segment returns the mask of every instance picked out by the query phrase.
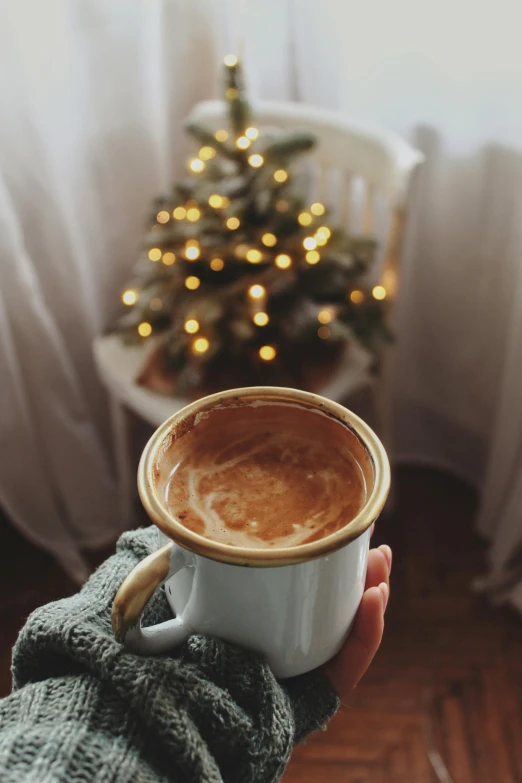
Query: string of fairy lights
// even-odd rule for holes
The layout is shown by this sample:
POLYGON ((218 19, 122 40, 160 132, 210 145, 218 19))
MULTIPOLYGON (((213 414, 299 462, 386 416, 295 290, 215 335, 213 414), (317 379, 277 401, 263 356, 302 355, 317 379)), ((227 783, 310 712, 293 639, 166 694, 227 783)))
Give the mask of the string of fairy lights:
MULTIPOLYGON (((295 265, 303 264, 314 266, 321 262, 321 249, 327 245, 332 233, 330 228, 320 221, 327 211, 323 203, 316 201, 297 215, 298 225, 311 230, 302 240, 299 250, 291 253, 278 247, 281 240, 269 230, 260 235, 258 247, 239 242, 232 249, 234 256, 253 265, 270 263, 282 271, 288 270, 295 265)), ((153 229, 166 226, 173 221, 189 228, 203 217, 206 207, 194 200, 189 200, 183 205, 178 205, 171 211, 163 208, 158 211, 153 229)), ((268 293, 265 286, 255 283, 246 287, 245 294, 249 303, 252 322, 259 328, 267 326, 271 320, 267 310, 268 293)), ((188 236, 179 254, 180 258, 190 262, 205 260, 212 271, 217 273, 225 269, 225 261, 219 256, 206 257, 197 238, 188 236)), ((232 140, 227 129, 218 129, 214 135, 215 141, 222 145, 231 140, 238 151, 247 152, 260 135, 260 130, 252 125, 232 140)), ((200 334, 201 324, 196 318, 188 316, 184 323, 184 332, 192 337, 191 350, 195 356, 205 354, 211 346, 210 337, 200 334)), ((207 165, 217 154, 216 147, 206 144, 200 148, 197 156, 188 161, 188 169, 196 177, 204 172, 207 165)), ((318 335, 321 339, 329 339, 331 332, 330 325, 336 317, 336 307, 322 307, 317 311, 318 335)), ((160 262, 168 268, 177 263, 178 257, 171 249, 164 252, 159 246, 148 249, 148 260, 154 264, 160 262)), ((207 204, 217 214, 229 207, 230 199, 216 191, 208 195, 207 204)), ((258 356, 264 362, 271 362, 277 357, 277 345, 266 344, 259 347, 258 356)), ((182 282, 189 292, 199 292, 201 281, 197 274, 187 274, 182 282)), ((138 302, 140 292, 135 288, 127 288, 122 295, 122 302, 130 307, 138 302)), ((260 152, 252 152, 246 159, 252 169, 262 169, 267 163, 260 152)), ((240 217, 223 215, 223 224, 233 235, 241 226, 240 217)), ((356 306, 366 299, 366 293, 358 288, 347 292, 348 299, 356 306)), ((153 325, 146 320, 136 326, 139 337, 146 338, 153 334, 153 325)), ((284 184, 290 175, 285 168, 276 168, 271 175, 276 184, 284 184)), ((384 300, 388 294, 386 287, 380 284, 373 287, 370 295, 376 300, 384 300)), ((153 296, 148 303, 151 310, 160 310, 163 304, 161 298, 153 296)), ((224 60, 225 67, 232 68, 239 63, 235 55, 227 55, 224 60)), ((277 211, 283 213, 289 209, 289 203, 281 198, 275 205, 277 211)), ((228 88, 226 98, 231 102, 238 97, 236 89, 228 88)))

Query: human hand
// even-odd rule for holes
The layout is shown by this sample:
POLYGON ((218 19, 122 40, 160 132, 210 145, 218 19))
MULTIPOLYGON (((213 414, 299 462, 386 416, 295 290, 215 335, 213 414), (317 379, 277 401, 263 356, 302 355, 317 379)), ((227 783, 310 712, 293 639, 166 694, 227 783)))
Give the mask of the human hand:
POLYGON ((389 595, 389 579, 392 563, 392 553, 390 547, 383 545, 378 548, 370 550, 365 589, 355 620, 353 628, 344 645, 337 655, 322 667, 342 702, 357 684, 370 665, 381 643, 384 625, 384 615, 389 595))

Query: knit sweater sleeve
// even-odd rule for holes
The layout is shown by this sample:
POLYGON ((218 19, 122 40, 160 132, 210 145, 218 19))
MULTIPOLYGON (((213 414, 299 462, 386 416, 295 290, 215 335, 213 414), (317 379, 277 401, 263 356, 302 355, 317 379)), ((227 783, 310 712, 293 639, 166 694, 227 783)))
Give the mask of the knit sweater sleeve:
MULTIPOLYGON (((265 662, 258 656, 217 639, 193 635, 179 651, 160 657, 141 657, 127 651, 112 637, 110 611, 115 592, 130 569, 155 547, 154 528, 124 534, 120 540, 117 553, 101 566, 78 595, 44 606, 31 614, 13 650, 14 694, 0 702, 0 780, 7 782, 72 783, 95 781, 102 783, 163 783, 185 781, 192 783, 266 783, 280 779, 296 742, 327 722, 338 706, 338 699, 323 675, 317 671, 279 684, 265 662)), ((148 604, 145 621, 149 624, 170 618, 170 609, 161 589, 148 604)))

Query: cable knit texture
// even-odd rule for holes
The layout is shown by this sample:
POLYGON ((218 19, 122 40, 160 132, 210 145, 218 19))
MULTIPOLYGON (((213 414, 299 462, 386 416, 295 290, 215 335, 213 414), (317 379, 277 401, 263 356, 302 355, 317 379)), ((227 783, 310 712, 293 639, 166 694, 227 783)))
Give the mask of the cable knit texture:
MULTIPOLYGON (((132 567, 155 548, 157 539, 154 527, 123 534, 116 554, 101 566, 77 595, 36 609, 21 632, 13 653, 14 692, 0 703, 0 780, 4 783, 168 783, 207 783, 261 783, 280 780, 295 743, 326 722, 336 710, 339 701, 323 675, 318 671, 279 683, 261 657, 216 639, 193 635, 179 651, 160 657, 143 657, 127 652, 113 637, 110 621, 111 605, 118 587, 132 567)), ((163 590, 158 590, 146 609, 145 624, 152 624, 172 617, 163 590)))

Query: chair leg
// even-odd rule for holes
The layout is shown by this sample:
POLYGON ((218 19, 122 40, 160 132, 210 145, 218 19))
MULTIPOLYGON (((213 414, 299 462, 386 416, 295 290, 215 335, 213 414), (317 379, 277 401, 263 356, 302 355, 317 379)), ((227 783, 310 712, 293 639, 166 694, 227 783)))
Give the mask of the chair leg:
POLYGON ((116 463, 121 521, 123 531, 134 526, 134 504, 136 484, 131 456, 129 432, 129 421, 123 405, 115 396, 111 396, 111 416, 113 435, 113 440, 116 463))

